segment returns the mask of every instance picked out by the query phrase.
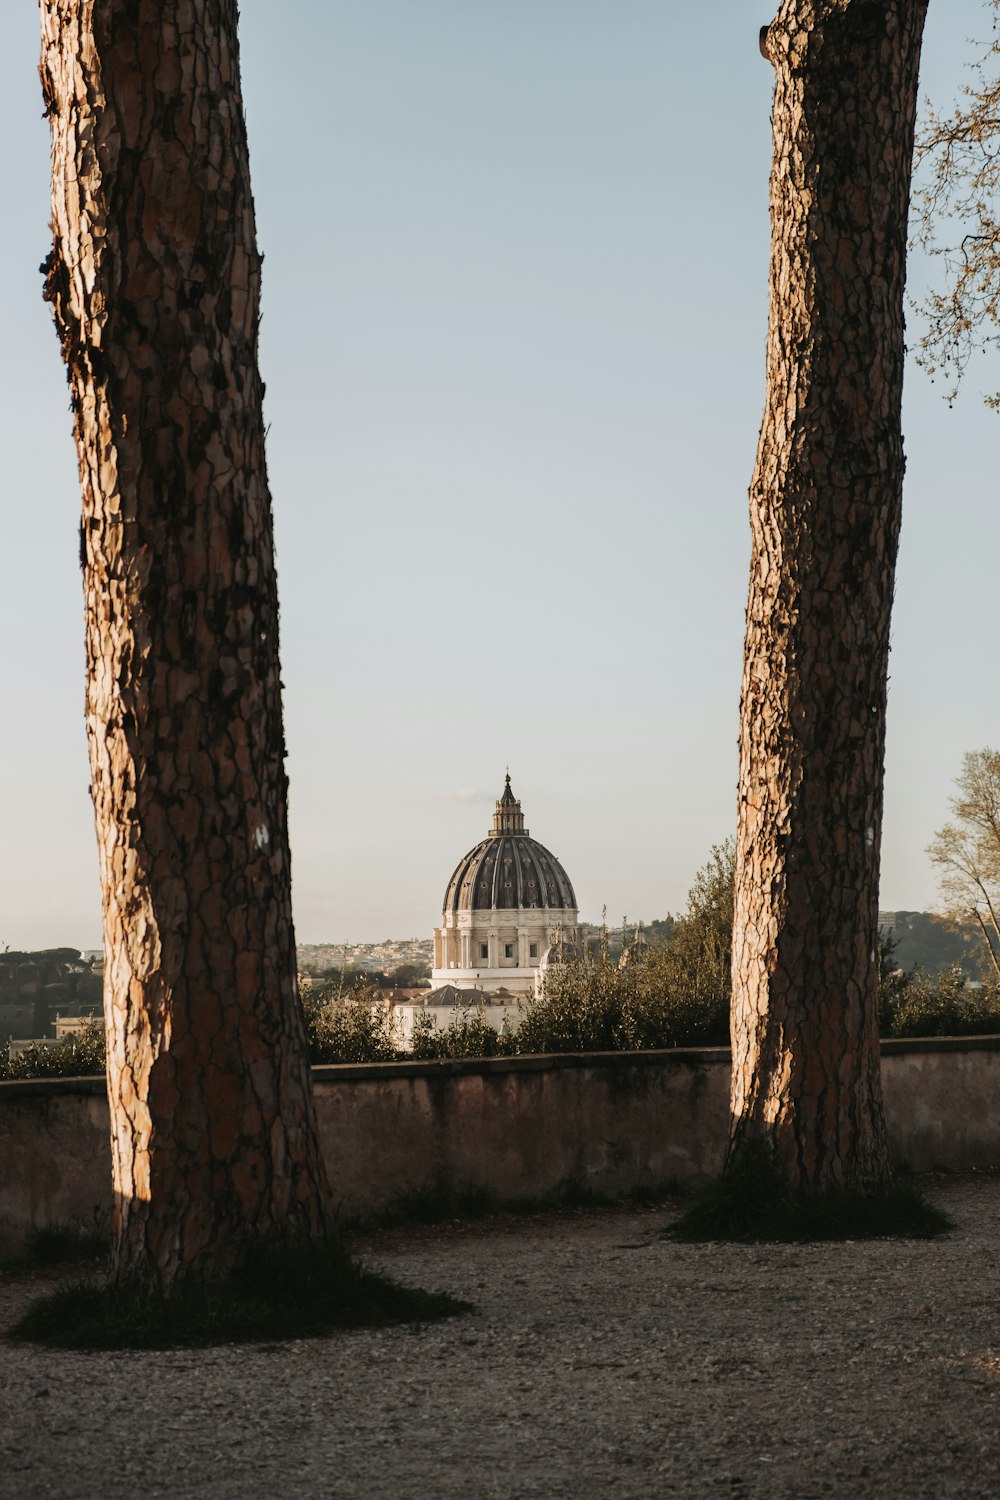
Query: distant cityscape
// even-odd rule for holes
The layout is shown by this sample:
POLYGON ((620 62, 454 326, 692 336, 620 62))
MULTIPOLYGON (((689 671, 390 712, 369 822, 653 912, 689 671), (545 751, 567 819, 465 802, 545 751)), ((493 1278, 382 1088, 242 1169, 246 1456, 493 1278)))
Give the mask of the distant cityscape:
MULTIPOLYGON (((66 1019, 94 1014, 101 1011, 103 958, 100 949, 81 950, 66 947, 34 952, 0 952, 0 1047, 7 1038, 55 1038, 66 1019)), ((351 985, 370 974, 372 983, 400 989, 429 985, 433 956, 433 939, 413 937, 365 943, 299 944, 297 965, 303 977, 319 979, 344 974, 351 985)), ((879 926, 884 938, 891 940, 893 965, 905 971, 918 969, 932 976, 952 966, 959 966, 975 984, 988 976, 981 937, 972 923, 949 923, 929 913, 879 912, 879 926)), ((650 944, 669 940, 673 925, 669 918, 642 924, 650 944)), ((603 930, 597 923, 578 924, 581 947, 594 952, 603 930)), ((622 929, 620 924, 606 928, 612 955, 621 950, 622 929)))
POLYGON ((429 938, 387 939, 374 943, 356 943, 297 944, 298 969, 304 974, 328 974, 342 969, 372 973, 389 973, 403 966, 424 967, 429 975, 433 952, 433 940, 429 938))
MULTIPOLYGON (((932 975, 958 963, 973 978, 985 977, 985 967, 980 938, 973 924, 950 923, 930 913, 879 911, 879 932, 893 943, 895 962, 906 971, 918 968, 932 975)), ((404 967, 421 970, 421 976, 429 975, 433 958, 433 939, 411 938, 368 943, 298 944, 298 968, 303 974, 326 975, 342 971, 390 975, 404 967)), ((653 944, 669 939, 673 925, 669 918, 641 923, 648 940, 653 944)), ((585 950, 598 942, 601 932, 601 924, 579 922, 578 929, 585 950)), ((621 924, 608 924, 607 933, 612 952, 621 948, 621 924)))
MULTIPOLYGON (((389 975, 402 967, 423 968, 429 976, 433 959, 433 939, 414 938, 400 939, 387 938, 378 943, 353 943, 297 944, 299 972, 311 975, 326 975, 341 971, 389 975)), ((602 930, 599 924, 581 922, 577 925, 581 941, 585 947, 598 941, 602 930)), ((667 920, 641 924, 652 941, 666 935, 671 925, 667 920)), ((611 947, 617 951, 621 945, 621 926, 613 927, 607 929, 611 947)), ((635 925, 629 922, 629 931, 635 925)))

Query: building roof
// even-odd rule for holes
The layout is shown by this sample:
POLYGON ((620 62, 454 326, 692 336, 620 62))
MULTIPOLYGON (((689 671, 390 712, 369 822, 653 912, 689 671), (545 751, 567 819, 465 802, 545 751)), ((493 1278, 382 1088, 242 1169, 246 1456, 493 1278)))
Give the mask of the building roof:
POLYGON ((577 905, 572 885, 559 860, 525 830, 520 801, 513 796, 508 773, 503 793, 497 802, 491 832, 459 862, 448 884, 444 900, 444 911, 539 908, 576 911, 577 905))

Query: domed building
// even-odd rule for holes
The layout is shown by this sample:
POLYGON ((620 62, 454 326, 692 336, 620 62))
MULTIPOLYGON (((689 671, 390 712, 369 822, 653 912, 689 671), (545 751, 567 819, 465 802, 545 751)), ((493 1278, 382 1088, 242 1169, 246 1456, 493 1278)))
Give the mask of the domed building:
POLYGON ((529 835, 519 801, 513 796, 508 773, 503 794, 497 802, 490 834, 459 861, 445 892, 441 926, 435 930, 432 985, 481 989, 486 995, 504 988, 510 995, 534 992, 536 972, 553 943, 574 944, 577 936, 578 906, 570 879, 557 858, 529 835))

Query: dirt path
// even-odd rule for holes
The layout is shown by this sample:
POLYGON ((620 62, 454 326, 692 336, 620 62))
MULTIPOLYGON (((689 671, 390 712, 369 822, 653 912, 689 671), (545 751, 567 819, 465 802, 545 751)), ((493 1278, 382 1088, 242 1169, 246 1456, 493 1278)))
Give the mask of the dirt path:
MULTIPOLYGON (((398 1276, 449 1290, 476 1303, 474 1315, 425 1329, 360 1332, 333 1339, 188 1352, 69 1355, 19 1346, 0 1347, 0 1497, 41 1497, 346 1497, 636 1497, 733 1495, 804 1500, 825 1496, 991 1500, 1000 1486, 1000 1177, 936 1179, 928 1187, 959 1225, 947 1240, 794 1247, 681 1246, 661 1238, 665 1211, 557 1215, 374 1236, 367 1249, 398 1276)), ((0 1320, 8 1319, 32 1289, 11 1280, 0 1288, 0 1320)))

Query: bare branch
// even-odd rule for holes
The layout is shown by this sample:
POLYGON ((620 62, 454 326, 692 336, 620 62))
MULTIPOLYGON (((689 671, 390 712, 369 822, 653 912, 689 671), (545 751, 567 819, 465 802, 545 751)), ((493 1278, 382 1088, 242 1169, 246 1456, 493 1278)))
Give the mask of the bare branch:
POLYGON ((949 915, 959 918, 971 909, 977 918, 993 964, 1000 967, 1000 773, 1000 753, 988 748, 964 755, 962 771, 955 782, 959 795, 950 800, 955 820, 937 831, 927 851, 939 871, 939 881, 949 915))
MULTIPOLYGON (((974 352, 1000 345, 1000 220, 996 206, 1000 198, 1000 34, 971 66, 975 82, 962 90, 961 100, 950 116, 942 117, 930 106, 916 145, 917 190, 914 201, 914 239, 928 254, 943 261, 943 289, 930 291, 917 307, 926 322, 916 359, 932 378, 939 373, 948 378, 947 400, 953 400, 974 352)), ((996 33, 1000 19, 1000 0, 990 0, 996 33)), ((985 397, 990 407, 1000 407, 1000 392, 985 397)))

